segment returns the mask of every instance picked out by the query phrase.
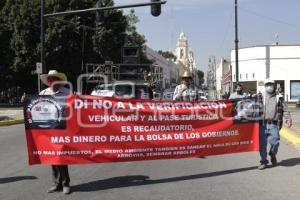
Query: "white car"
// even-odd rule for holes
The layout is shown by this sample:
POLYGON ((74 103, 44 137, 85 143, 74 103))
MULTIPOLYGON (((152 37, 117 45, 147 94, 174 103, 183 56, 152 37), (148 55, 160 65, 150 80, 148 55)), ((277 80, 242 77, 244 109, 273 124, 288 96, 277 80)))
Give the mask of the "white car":
POLYGON ((152 99, 153 95, 152 91, 151 90, 146 82, 142 82, 122 81, 117 81, 111 84, 104 84, 96 86, 93 90, 91 94, 91 95, 107 97, 127 98, 144 99, 152 99))
POLYGON ((207 100, 207 97, 203 91, 198 91, 198 100, 207 100))

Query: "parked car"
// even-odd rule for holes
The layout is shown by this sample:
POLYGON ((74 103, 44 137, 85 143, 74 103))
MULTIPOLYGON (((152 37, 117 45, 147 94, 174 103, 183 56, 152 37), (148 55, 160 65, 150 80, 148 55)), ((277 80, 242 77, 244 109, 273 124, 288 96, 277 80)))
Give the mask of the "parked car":
POLYGON ((101 85, 99 85, 94 88, 91 93, 91 95, 97 96, 108 97, 112 97, 114 93, 113 89, 112 88, 112 84, 106 84, 108 85, 103 84, 101 85))
POLYGON ((109 84, 102 84, 95 87, 92 91, 91 95, 107 97, 125 98, 136 99, 151 99, 153 98, 153 94, 151 90, 148 86, 147 82, 142 82, 122 81, 116 81, 116 82, 109 84))

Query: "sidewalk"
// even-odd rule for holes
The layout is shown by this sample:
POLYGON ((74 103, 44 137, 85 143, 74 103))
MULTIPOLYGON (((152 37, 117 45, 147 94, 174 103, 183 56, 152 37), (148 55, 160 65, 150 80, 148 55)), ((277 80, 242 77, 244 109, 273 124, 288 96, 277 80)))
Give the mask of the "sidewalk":
POLYGON ((292 107, 289 106, 289 110, 291 113, 293 123, 291 128, 289 128, 283 127, 281 131, 280 130, 280 135, 284 138, 290 143, 296 147, 300 149, 300 108, 292 107))
POLYGON ((300 108, 292 107, 293 108, 289 107, 289 111, 291 112, 292 120, 293 120, 293 124, 291 129, 300 136, 300 108))
POLYGON ((23 108, 0 108, 0 126, 5 126, 10 125, 19 124, 24 122, 23 115, 23 108))

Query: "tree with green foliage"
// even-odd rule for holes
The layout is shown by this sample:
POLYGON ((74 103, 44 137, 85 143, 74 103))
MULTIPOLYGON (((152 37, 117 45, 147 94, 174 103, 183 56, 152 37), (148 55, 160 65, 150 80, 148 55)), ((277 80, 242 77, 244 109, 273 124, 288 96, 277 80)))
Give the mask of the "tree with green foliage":
MULTIPOLYGON (((121 48, 124 44, 126 35, 126 28, 128 24, 125 16, 124 16, 122 11, 118 10, 109 10, 103 12, 104 20, 96 22, 96 33, 93 38, 94 42, 94 50, 102 57, 102 61, 109 60, 115 63, 120 63, 121 59, 121 48)), ((111 0, 103 0, 104 6, 113 6, 114 2, 111 0)))
POLYGON ((165 51, 159 50, 158 53, 165 58, 168 59, 176 60, 177 58, 173 53, 169 51, 165 51))
MULTIPOLYGON (((97 55, 94 57, 100 57, 94 52, 88 49, 93 49, 93 42, 92 38, 95 33, 95 31, 88 30, 84 33, 81 28, 76 27, 75 24, 76 20, 80 18, 80 25, 84 25, 94 27, 95 19, 95 13, 86 13, 88 14, 76 15, 65 15, 53 17, 46 18, 45 43, 45 57, 46 65, 48 70, 55 69, 65 73, 68 77, 69 80, 75 87, 77 78, 82 72, 82 68, 81 64, 82 58, 82 42, 83 34, 85 34, 85 57, 90 57, 91 51, 93 55, 97 55)), ((61 1, 51 0, 46 2, 46 13, 63 12, 61 11, 72 10, 85 9, 90 8, 95 6, 95 1, 91 0, 82 1, 72 0, 67 0, 61 1)))
POLYGON ((138 17, 135 14, 135 12, 133 8, 127 16, 126 15, 128 26, 127 24, 126 33, 125 42, 124 46, 134 46, 138 47, 142 50, 141 55, 141 63, 146 64, 146 63, 151 64, 152 64, 152 61, 147 58, 145 54, 145 46, 146 40, 145 36, 138 33, 136 26, 135 26, 139 21, 138 17))
POLYGON ((145 36, 142 35, 137 32, 137 27, 136 29, 135 23, 136 25, 139 21, 138 17, 135 14, 135 12, 133 8, 128 15, 126 17, 128 24, 126 30, 125 45, 128 46, 139 46, 139 47, 143 46, 146 42, 145 36))
MULTIPOLYGON (((138 19, 130 14, 126 16, 119 10, 104 11, 104 17, 101 22, 96 20, 96 13, 92 12, 78 15, 66 15, 47 18, 45 22, 46 26, 45 35, 45 57, 47 69, 56 69, 65 73, 73 84, 76 85, 76 80, 79 74, 82 73, 81 59, 82 47, 82 40, 85 40, 85 62, 102 63, 106 60, 110 60, 118 64, 121 60, 121 47, 124 45, 144 45, 145 39, 136 31, 135 24, 138 19), (81 24, 92 28, 85 31, 81 28, 77 29, 74 23, 80 16, 81 24)), ((40 62, 40 53, 41 49, 40 38, 40 0, 4 0, 0 2, 0 61, 1 79, 0 94, 6 91, 10 88, 16 88, 20 87, 28 93, 36 93, 37 76, 34 73, 36 62, 40 62)), ((75 10, 95 7, 96 1, 92 0, 79 1, 77 0, 66 0, 62 1, 52 0, 47 0, 45 5, 46 13, 51 13, 69 10, 75 10)), ((104 6, 113 6, 113 0, 104 0, 104 6)))
POLYGON ((5 38, 0 40, 1 51, 4 52, 4 57, 0 64, 8 74, 4 81, 10 85, 5 85, 4 91, 11 90, 20 86, 29 88, 33 88, 32 85, 33 81, 36 80, 32 74, 32 70, 34 69, 35 63, 38 57, 37 43, 39 42, 39 14, 38 1, 27 1, 15 0, 11 1, 7 0, 2 2, 0 14, 1 18, 0 24, 0 35, 5 38))

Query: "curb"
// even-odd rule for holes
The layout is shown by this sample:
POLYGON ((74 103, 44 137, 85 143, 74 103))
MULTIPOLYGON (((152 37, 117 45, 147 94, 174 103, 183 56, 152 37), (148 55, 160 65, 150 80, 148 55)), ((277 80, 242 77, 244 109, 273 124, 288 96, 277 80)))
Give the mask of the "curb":
POLYGON ((296 147, 296 148, 300 149, 300 136, 291 129, 284 127, 283 127, 280 132, 280 135, 284 138, 290 143, 296 147))
POLYGON ((24 119, 15 119, 17 120, 12 120, 0 121, 0 126, 8 126, 13 125, 20 124, 24 123, 24 119))

